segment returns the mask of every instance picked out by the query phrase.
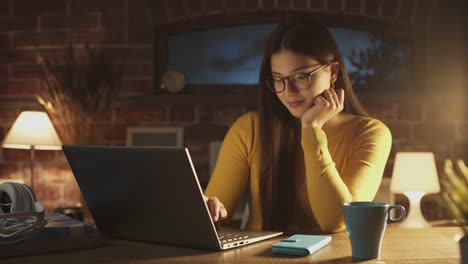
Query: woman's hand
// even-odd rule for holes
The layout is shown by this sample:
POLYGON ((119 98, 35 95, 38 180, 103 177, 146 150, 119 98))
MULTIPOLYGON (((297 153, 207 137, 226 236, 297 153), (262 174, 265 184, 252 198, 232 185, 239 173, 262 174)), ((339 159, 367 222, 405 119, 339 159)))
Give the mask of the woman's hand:
POLYGON ((317 127, 321 128, 325 123, 336 115, 343 110, 344 106, 344 97, 345 97, 343 89, 338 89, 338 92, 333 89, 326 89, 321 95, 317 96, 315 100, 315 104, 302 115, 301 118, 302 127, 317 127))
POLYGON ((214 222, 216 222, 223 219, 227 217, 227 211, 224 206, 219 200, 217 197, 210 197, 204 196, 204 199, 207 204, 208 207, 212 218, 214 222))

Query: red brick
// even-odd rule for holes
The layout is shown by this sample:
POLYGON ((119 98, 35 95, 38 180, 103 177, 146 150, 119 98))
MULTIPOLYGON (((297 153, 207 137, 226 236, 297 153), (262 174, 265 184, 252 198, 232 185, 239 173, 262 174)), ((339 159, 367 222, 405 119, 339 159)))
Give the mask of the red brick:
MULTIPOLYGON (((148 5, 150 12, 149 12, 152 17, 153 21, 154 26, 159 26, 167 24, 168 20, 168 15, 166 11, 165 2, 163 1, 145 1, 148 5)), ((129 6, 130 16, 133 16, 132 10, 133 10, 132 4, 129 3, 129 6)), ((190 2, 194 2, 197 0, 193 0, 191 1, 187 1, 190 2)))
POLYGON ((7 34, 0 34, 0 48, 6 48, 10 47, 9 35, 7 34))
POLYGON ((76 183, 69 183, 64 185, 64 194, 63 198, 65 201, 65 203, 73 205, 74 204, 80 203, 82 195, 78 185, 76 183))
POLYGON ((184 134, 185 142, 196 141, 203 141, 208 142, 214 140, 223 140, 225 135, 227 132, 228 128, 227 126, 202 123, 190 126, 184 127, 184 134))
POLYGON ((324 9, 325 5, 324 1, 328 1, 326 0, 312 0, 314 1, 310 1, 310 7, 313 9, 324 9))
POLYGON ((422 109, 421 105, 411 104, 399 104, 401 105, 397 105, 397 119, 400 120, 409 120, 414 121, 421 120, 422 118, 422 109))
POLYGON ((264 9, 274 9, 275 7, 275 0, 263 0, 262 3, 263 10, 264 9))
POLYGON ((0 179, 4 180, 7 179, 17 179, 18 177, 19 166, 15 163, 14 163, 8 162, 10 163, 0 163, 0 179))
POLYGON ((207 106, 203 107, 200 107, 199 112, 200 110, 200 122, 207 122, 226 125, 230 126, 234 121, 244 113, 243 107, 235 107, 231 106, 227 107, 221 106, 207 106))
POLYGON ((115 44, 124 43, 124 35, 123 31, 101 31, 91 32, 87 31, 77 32, 76 31, 71 33, 71 43, 81 43, 102 44, 115 44))
POLYGON ((106 48, 106 52, 108 52, 109 56, 119 58, 123 57, 129 59, 128 63, 132 63, 134 61, 145 60, 152 59, 153 53, 152 47, 138 47, 122 48, 120 47, 116 48, 112 48, 108 47, 110 48, 106 48))
POLYGON ((384 1, 384 4, 389 1, 390 2, 396 2, 398 1, 390 0, 363 0, 365 5, 364 12, 365 14, 373 16, 377 16, 379 11, 379 7, 381 3, 381 1, 384 1))
POLYGON ((36 182, 46 184, 57 183, 61 184, 66 183, 73 182, 74 178, 71 170, 67 162, 61 163, 53 162, 55 163, 42 163, 36 167, 38 168, 36 173, 37 177, 36 182))
POLYGON ((459 159, 464 160, 465 164, 467 164, 468 166, 468 143, 466 142, 455 142, 454 146, 454 156, 453 154, 454 159, 458 160, 459 159))
POLYGON ((113 125, 100 126, 99 130, 100 132, 103 136, 106 141, 116 141, 125 142, 126 138, 127 125, 117 125, 113 124, 113 125))
POLYGON ((307 7, 307 2, 309 1, 305 0, 292 0, 292 7, 295 9, 306 9, 307 7))
POLYGON ((278 0, 277 4, 279 9, 286 9, 286 10, 290 8, 290 1, 288 0, 278 0))
POLYGON ((20 110, 18 109, 6 109, 0 108, 0 124, 5 127, 9 129, 13 124, 16 119, 19 115, 20 114, 20 110))
POLYGON ((128 41, 133 44, 136 43, 142 43, 151 44, 153 39, 153 29, 149 23, 148 19, 144 16, 131 16, 133 17, 129 17, 128 36, 128 41))
MULTIPOLYGON (((462 141, 468 141, 468 123, 461 123, 457 125, 457 140, 462 141)), ((467 162, 468 164, 468 159, 467 162)))
POLYGON ((35 150, 35 160, 36 160, 40 162, 44 162, 51 161, 55 160, 56 154, 58 151, 50 150, 35 150))
POLYGON ((428 19, 431 15, 431 10, 434 4, 435 0, 426 0, 428 1, 420 2, 419 3, 416 9, 416 13, 415 22, 416 24, 425 25, 428 21, 428 19))
POLYGON ((37 0, 33 1, 25 0, 14 0, 13 3, 13 12, 15 15, 20 14, 45 14, 56 13, 56 14, 60 13, 64 14, 66 11, 68 1, 58 0, 37 0))
MULTIPOLYGON (((213 13, 218 13, 223 12, 223 8, 222 1, 216 0, 205 0, 206 13, 212 14, 213 13)), ((182 5, 180 8, 182 9, 182 5)), ((252 1, 250 2, 255 2, 253 1, 252 1)))
POLYGON ((401 1, 401 5, 399 15, 399 19, 405 21, 410 21, 412 18, 415 6, 414 1, 415 0, 407 0, 405 1, 401 1))
POLYGON ((243 7, 247 10, 257 10, 261 7, 260 6, 259 0, 244 0, 243 5, 243 7))
POLYGON ((454 124, 445 123, 437 122, 428 122, 430 123, 419 124, 414 126, 413 131, 413 139, 433 140, 442 141, 447 141, 453 139, 455 135, 455 129, 454 124))
POLYGON ((441 143, 433 140, 430 140, 417 138, 410 141, 412 143, 407 146, 405 146, 404 151, 433 152, 435 156, 436 161, 441 161, 452 156, 452 144, 444 142, 441 143))
POLYGON ((245 1, 243 0, 226 0, 226 11, 230 13, 237 12, 238 12, 243 9, 244 9, 245 1))
MULTIPOLYGON (((395 18, 398 6, 398 1, 390 0, 380 0, 383 1, 382 14, 383 16, 391 18, 395 18)), ((378 2, 376 1, 369 0, 365 3, 374 2, 378 2)))
POLYGON ((34 193, 35 193, 38 200, 43 202, 48 201, 60 201, 58 200, 62 197, 61 194, 61 190, 62 184, 52 183, 40 183, 36 181, 34 187, 34 193))
POLYGON ((426 120, 431 121, 442 121, 453 120, 453 119, 456 115, 459 109, 457 109, 457 105, 453 104, 444 104, 430 103, 432 104, 428 104, 424 105, 425 117, 426 120))
POLYGON ((12 35, 12 46, 16 48, 23 47, 33 47, 42 46, 57 45, 61 45, 61 46, 65 45, 69 42, 68 39, 68 32, 25 32, 23 33, 16 33, 12 35))
MULTIPOLYGON (((144 61, 135 61, 127 62, 125 66, 125 76, 134 77, 151 77, 153 73, 152 61, 146 60, 142 60, 144 61)), ((0 71, 1 73, 1 69, 0 67, 0 71)))
POLYGON ((153 93, 154 87, 152 80, 148 79, 149 80, 123 80, 122 86, 120 91, 119 93, 119 97, 132 96, 140 96, 149 95, 153 93))
POLYGON ((30 161, 31 151, 27 149, 17 149, 3 148, 3 152, 4 160, 7 161, 30 161))
POLYGON ((7 79, 9 76, 9 66, 7 65, 0 65, 0 78, 5 79, 7 79))
POLYGON ((36 90, 37 86, 37 82, 35 81, 8 81, 6 82, 0 81, 0 97, 11 97, 15 96, 22 97, 34 97, 34 93, 36 90))
POLYGON ((258 105, 252 105, 248 104, 250 105, 246 105, 246 112, 258 111, 258 105))
POLYGON ((193 107, 187 106, 175 106, 170 109, 170 119, 171 123, 184 123, 193 122, 195 117, 195 111, 193 107))
POLYGON ((361 5, 362 5, 364 0, 350 0, 346 1, 345 11, 347 12, 356 13, 360 13, 361 11, 361 5))
POLYGON ((35 63, 36 53, 33 51, 26 50, 8 49, 0 49, 0 57, 2 61, 1 63, 13 63, 28 62, 35 63))
POLYGON ((70 0, 71 13, 79 12, 77 13, 86 12, 102 12, 108 14, 122 14, 124 11, 124 0, 70 0))
POLYGON ((185 5, 187 6, 189 16, 197 16, 201 14, 202 10, 202 4, 200 0, 192 0, 188 1, 185 1, 185 5))
POLYGON ((369 104, 364 106, 365 110, 372 116, 378 119, 385 120, 394 120, 396 116, 395 113, 395 106, 392 104, 369 104))
POLYGON ((150 107, 134 107, 124 108, 122 107, 115 109, 115 122, 120 123, 124 123, 128 125, 133 124, 143 125, 144 124, 158 124, 161 122, 167 121, 166 110, 164 107, 159 106, 154 106, 150 107))
POLYGON ((342 0, 327 0, 327 4, 328 10, 333 11, 341 11, 342 0))
POLYGON ((187 14, 186 14, 184 9, 183 6, 183 0, 173 0, 171 1, 167 1, 167 13, 169 21, 174 21, 183 19, 187 14))
MULTIPOLYGON (((123 30, 125 27, 125 20, 123 15, 102 15, 101 18, 101 27, 106 30, 123 30)), ((147 20, 146 17, 141 18, 147 20)), ((133 17, 128 18, 131 20, 133 17)))
POLYGON ((98 19, 97 14, 93 13, 78 13, 80 14, 75 14, 71 16, 65 15, 47 15, 41 16, 41 31, 57 30, 68 29, 66 30, 81 29, 93 29, 97 28, 98 24, 98 19))
POLYGON ((0 17, 0 32, 4 32, 25 31, 36 31, 37 29, 37 24, 38 18, 35 16, 16 16, 12 17, 0 17))
POLYGON ((406 139, 410 138, 410 127, 408 123, 404 122, 386 122, 385 124, 388 126, 392 134, 393 139, 406 139))
POLYGON ((0 16, 5 16, 9 14, 10 10, 10 3, 13 3, 10 1, 0 1, 0 16))
POLYGON ((124 39, 123 32, 101 31, 75 31, 71 32, 65 31, 60 32, 47 32, 25 33, 18 33, 13 35, 13 47, 24 47, 47 46, 63 46, 70 43, 77 44, 83 44, 87 43, 94 44, 107 44, 111 43, 114 44, 123 43, 124 39))
POLYGON ((36 78, 40 77, 38 75, 39 67, 38 65, 26 64, 19 64, 15 65, 12 65, 12 79, 27 79, 36 78))

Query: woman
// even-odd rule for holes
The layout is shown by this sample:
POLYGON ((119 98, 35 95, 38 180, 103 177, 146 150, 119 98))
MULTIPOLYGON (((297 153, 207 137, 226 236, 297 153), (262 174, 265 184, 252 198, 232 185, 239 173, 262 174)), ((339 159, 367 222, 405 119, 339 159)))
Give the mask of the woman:
POLYGON ((341 55, 333 38, 326 27, 314 21, 299 19, 280 24, 272 33, 267 43, 260 72, 259 83, 259 113, 246 113, 235 122, 225 137, 214 172, 205 193, 205 198, 214 222, 232 215, 247 186, 250 186, 250 218, 246 228, 257 230, 277 230, 308 233, 337 232, 345 229, 341 205, 346 202, 372 200, 378 189, 391 146, 391 134, 388 128, 378 120, 368 117, 353 92, 341 55))

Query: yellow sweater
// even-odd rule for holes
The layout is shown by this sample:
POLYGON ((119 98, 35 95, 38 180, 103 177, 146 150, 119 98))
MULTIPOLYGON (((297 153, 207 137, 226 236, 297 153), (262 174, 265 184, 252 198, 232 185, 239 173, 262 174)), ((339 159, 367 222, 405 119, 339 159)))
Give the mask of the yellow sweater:
MULTIPOLYGON (((300 177, 295 187, 299 195, 294 205, 293 211, 292 224, 288 231, 308 233, 337 232, 344 229, 344 221, 342 211, 342 204, 351 201, 369 201, 373 199, 380 184, 384 168, 390 152, 392 139, 389 129, 381 122, 373 118, 357 116, 342 129, 333 135, 326 135, 322 129, 309 127, 302 129, 302 150, 299 156, 299 169, 294 177, 300 177)), ((258 113, 249 112, 238 119, 228 132, 221 147, 216 166, 204 195, 218 197, 227 209, 229 220, 232 215, 244 193, 248 183, 250 187, 250 217, 247 225, 247 229, 262 230, 262 215, 260 193, 260 179, 258 169, 258 140, 259 121, 258 113)))

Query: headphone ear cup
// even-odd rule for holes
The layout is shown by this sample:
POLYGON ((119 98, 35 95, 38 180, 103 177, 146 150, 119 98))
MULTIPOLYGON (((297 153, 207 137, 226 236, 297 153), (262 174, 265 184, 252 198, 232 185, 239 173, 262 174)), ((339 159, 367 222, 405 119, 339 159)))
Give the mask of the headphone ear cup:
POLYGON ((30 187, 24 184, 19 184, 18 186, 21 190, 23 198, 23 210, 26 211, 36 211, 35 208, 35 204, 37 201, 36 197, 30 187))
MULTIPOLYGON (((0 197, 2 200, 6 198, 5 195, 7 195, 10 200, 11 204, 9 213, 15 212, 21 212, 36 211, 35 208, 36 197, 30 188, 26 185, 20 183, 8 182, 0 184, 0 197)), ((9 212, 5 212, 0 206, 0 213, 7 213, 9 212)))
POLYGON ((2 208, 2 213, 9 213, 16 212, 22 208, 22 202, 18 202, 23 200, 22 199, 22 195, 16 185, 14 185, 18 183, 6 182, 1 184, 0 185, 0 198, 2 199, 2 203, 7 203, 6 199, 8 196, 9 200, 8 203, 11 203, 11 206, 8 206, 9 210, 4 211, 2 208))

